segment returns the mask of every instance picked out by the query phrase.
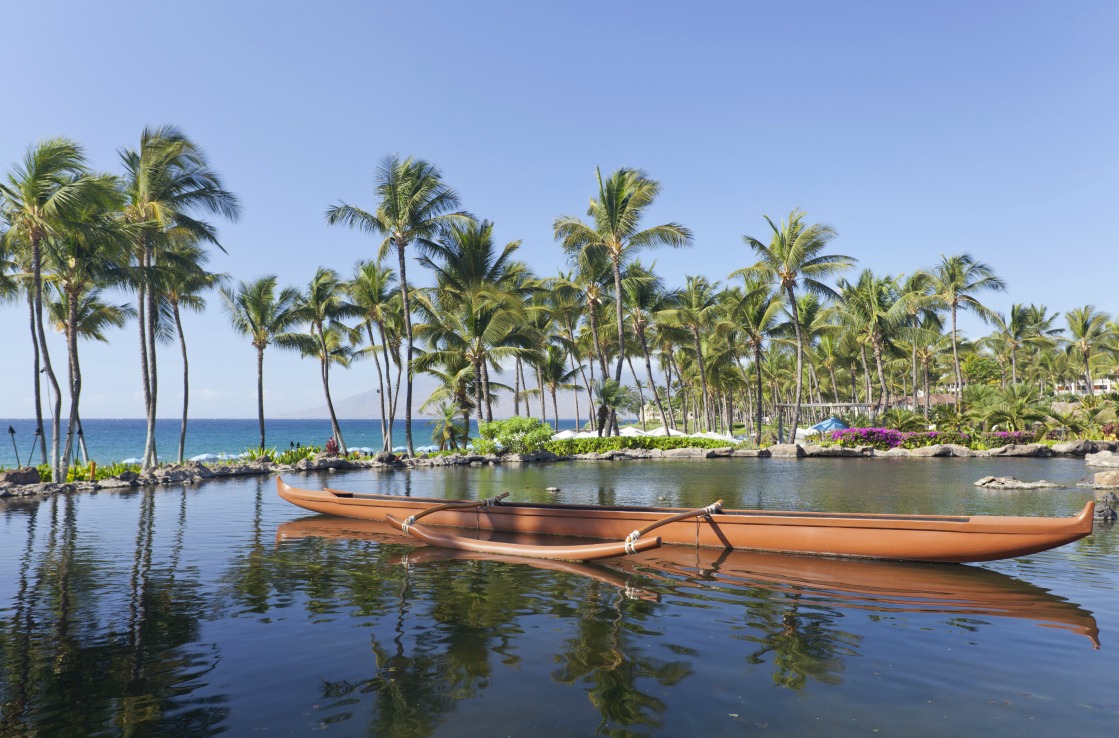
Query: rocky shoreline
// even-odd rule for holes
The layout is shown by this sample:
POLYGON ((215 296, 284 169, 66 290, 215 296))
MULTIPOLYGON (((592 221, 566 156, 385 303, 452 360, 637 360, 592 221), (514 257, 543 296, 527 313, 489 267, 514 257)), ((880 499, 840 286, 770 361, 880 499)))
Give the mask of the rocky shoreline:
POLYGON ((713 448, 631 449, 561 456, 545 451, 529 454, 482 455, 462 454, 411 457, 382 454, 370 459, 351 460, 324 454, 289 465, 276 464, 264 458, 241 464, 207 464, 196 462, 164 465, 142 475, 132 472, 94 482, 40 483, 37 470, 29 468, 0 472, 0 498, 17 497, 106 489, 197 484, 208 480, 234 477, 324 471, 332 472, 362 469, 393 469, 498 464, 547 463, 562 461, 614 461, 656 459, 771 458, 781 459, 830 458, 894 459, 899 458, 1044 458, 1048 457, 1083 458, 1088 466, 1114 469, 1097 473, 1092 487, 1100 489, 1119 488, 1119 443, 1112 441, 1073 441, 1050 446, 1043 444, 1014 444, 987 450, 974 450, 960 445, 946 444, 910 449, 877 450, 870 446, 853 448, 806 444, 780 444, 760 449, 713 448))

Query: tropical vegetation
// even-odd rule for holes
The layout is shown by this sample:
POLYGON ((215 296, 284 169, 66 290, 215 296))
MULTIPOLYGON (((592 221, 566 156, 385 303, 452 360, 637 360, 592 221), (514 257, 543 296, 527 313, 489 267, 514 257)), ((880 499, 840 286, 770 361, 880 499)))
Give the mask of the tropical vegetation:
MULTIPOLYGON (((411 421, 417 411, 435 416, 433 441, 441 450, 539 448, 560 427, 561 405, 573 400, 576 424, 602 437, 619 437, 626 417, 668 438, 649 441, 617 440, 601 448, 674 447, 680 434, 734 435, 755 445, 794 439, 796 430, 836 414, 858 429, 882 429, 870 445, 914 445, 949 436, 973 445, 1003 438, 1081 438, 1115 433, 1119 331, 1115 316, 1092 304, 1059 313, 1042 304, 1015 303, 1005 315, 990 306, 989 295, 1008 289, 993 267, 963 249, 901 275, 853 269, 858 259, 832 250, 839 231, 795 208, 783 220, 764 215, 765 236, 742 236, 746 248, 726 275, 666 274, 639 258, 646 249, 691 246, 692 231, 678 222, 644 223, 662 185, 645 172, 627 167, 596 178, 585 219, 561 214, 552 224, 557 255, 566 259, 564 272, 541 273, 519 258, 520 242, 497 243, 494 222, 470 214, 435 164, 391 154, 377 168, 370 208, 342 202, 325 209, 326 222, 374 235, 367 257, 351 267, 308 264, 305 288, 282 286, 268 274, 237 282, 211 269, 209 246, 222 247, 215 219, 235 221, 242 208, 198 144, 175 126, 144 128, 137 148, 122 148, 119 173, 95 172, 78 143, 62 138, 35 143, 0 179, 0 301, 27 319, 30 346, 13 357, 27 361, 40 436, 39 459, 56 479, 67 477, 81 437, 82 341, 102 340, 134 319, 139 348, 138 393, 144 397, 149 433, 141 467, 157 464, 153 427, 159 376, 158 344, 177 339, 184 375, 179 460, 187 430, 189 374, 182 310, 207 310, 206 292, 215 291, 231 326, 256 351, 259 452, 265 453, 264 356, 269 345, 317 361, 336 448, 347 453, 331 394, 331 379, 338 371, 362 371, 378 397, 383 450, 392 450, 392 421, 403 416, 409 453, 415 452, 411 421), (959 327, 959 313, 968 311, 991 326, 989 335, 969 337, 959 327), (47 347, 50 328, 66 339, 65 373, 47 347), (423 373, 437 386, 427 398, 413 398, 414 379, 423 373), (51 428, 43 428, 43 381, 47 383, 51 428), (510 405, 514 420, 494 420, 510 405), (63 399, 70 403, 63 431, 63 399)), ((853 431, 830 440, 848 445, 868 434, 853 431)), ((594 443, 558 442, 557 448, 599 448, 594 443)), ((748 217, 742 230, 757 233, 748 217)))

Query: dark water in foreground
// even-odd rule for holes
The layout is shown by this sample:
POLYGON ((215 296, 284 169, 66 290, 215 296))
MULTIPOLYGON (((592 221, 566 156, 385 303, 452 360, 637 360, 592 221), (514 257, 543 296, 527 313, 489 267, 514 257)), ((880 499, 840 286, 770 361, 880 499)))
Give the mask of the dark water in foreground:
MULTIPOLYGON (((93 494, 0 505, 0 735, 223 735, 451 736, 526 735, 1111 736, 1119 722, 1119 694, 1115 681, 1119 637, 1119 534, 1109 528, 1059 550, 980 566, 905 565, 668 548, 598 565, 520 562, 422 549, 378 526, 307 515, 276 498, 272 478, 211 482, 197 488, 93 494)), ((819 510, 1066 515, 1080 508, 1090 494, 1077 489, 987 493, 970 485, 986 473, 1073 483, 1085 474, 1084 463, 1066 460, 735 460, 422 470, 295 478, 295 484, 442 496, 483 496, 509 489, 514 499, 546 499, 545 485, 561 486, 558 500, 700 505, 720 496, 733 506, 819 510)))

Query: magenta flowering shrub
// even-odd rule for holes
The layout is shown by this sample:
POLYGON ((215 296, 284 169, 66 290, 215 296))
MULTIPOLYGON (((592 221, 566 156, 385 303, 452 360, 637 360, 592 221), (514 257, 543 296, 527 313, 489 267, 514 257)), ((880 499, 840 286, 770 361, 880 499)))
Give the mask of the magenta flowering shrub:
POLYGON ((888 450, 899 446, 904 442, 905 433, 893 429, 881 428, 849 428, 832 431, 831 437, 839 446, 850 447, 871 446, 878 450, 888 450))
POLYGON ((976 449, 995 448, 1010 444, 1023 444, 1035 442, 1035 434, 1027 431, 999 432, 988 432, 972 434, 951 431, 905 432, 884 428, 850 428, 831 432, 831 440, 842 447, 871 446, 878 450, 887 450, 900 447, 910 449, 942 444, 954 444, 976 449))

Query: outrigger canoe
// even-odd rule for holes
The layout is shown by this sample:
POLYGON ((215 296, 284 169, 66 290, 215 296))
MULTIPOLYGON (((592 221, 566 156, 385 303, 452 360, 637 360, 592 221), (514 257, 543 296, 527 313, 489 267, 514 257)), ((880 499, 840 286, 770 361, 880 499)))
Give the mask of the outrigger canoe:
POLYGON ((1094 502, 1089 501, 1077 515, 1069 518, 868 514, 723 509, 719 503, 696 509, 525 503, 504 501, 505 495, 476 502, 347 492, 332 489, 306 490, 289 486, 277 476, 277 486, 280 497, 309 511, 351 518, 387 522, 428 545, 484 553, 582 561, 632 554, 665 544, 801 554, 914 561, 965 563, 1018 557, 1061 546, 1089 535, 1093 529, 1094 502), (570 545, 532 545, 458 535, 452 529, 540 534, 596 539, 605 542, 570 545))
MULTIPOLYGON (((981 567, 940 565, 867 559, 839 558, 672 546, 600 563, 582 563, 485 554, 427 547, 387 523, 326 516, 311 516, 280 523, 275 534, 277 546, 312 537, 336 540, 361 540, 407 547, 403 553, 386 558, 386 565, 413 567, 448 561, 476 561, 516 563, 546 570, 581 576, 617 588, 626 598, 659 601, 661 591, 677 592, 681 581, 701 582, 704 587, 769 590, 792 600, 803 597, 817 605, 836 604, 844 608, 881 613, 937 613, 974 618, 1017 618, 1082 635, 1099 649, 1099 629, 1093 614, 1079 605, 1031 583, 981 567)), ((547 545, 550 536, 493 533, 510 540, 547 545)))

